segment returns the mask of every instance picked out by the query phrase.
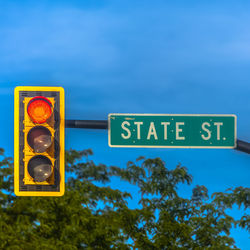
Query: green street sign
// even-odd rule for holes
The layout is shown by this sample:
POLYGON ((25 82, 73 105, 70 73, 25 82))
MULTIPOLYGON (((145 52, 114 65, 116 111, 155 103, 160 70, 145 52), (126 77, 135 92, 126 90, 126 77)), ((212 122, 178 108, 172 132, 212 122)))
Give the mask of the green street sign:
POLYGON ((180 115, 174 114, 109 114, 108 120, 109 124, 108 136, 110 147, 134 147, 185 148, 236 148, 236 115, 216 115, 184 114, 180 115))

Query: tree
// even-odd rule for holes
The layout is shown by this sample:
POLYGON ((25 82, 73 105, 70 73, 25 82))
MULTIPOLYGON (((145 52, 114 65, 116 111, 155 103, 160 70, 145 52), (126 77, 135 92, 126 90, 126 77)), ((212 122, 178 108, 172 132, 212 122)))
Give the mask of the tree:
POLYGON ((234 240, 230 235, 230 228, 237 225, 250 231, 250 216, 245 214, 238 221, 228 215, 226 211, 234 205, 243 206, 245 210, 249 207, 250 189, 242 187, 230 189, 225 192, 215 193, 209 198, 208 191, 205 186, 195 186, 191 199, 185 199, 179 196, 177 187, 181 183, 191 185, 192 177, 184 166, 179 165, 173 170, 167 169, 165 164, 160 158, 152 159, 139 158, 134 162, 128 162, 126 168, 107 166, 102 164, 96 165, 90 158, 92 154, 91 150, 78 151, 72 150, 66 152, 66 172, 68 177, 66 185, 66 191, 64 197, 16 197, 13 193, 13 159, 4 156, 4 150, 1 149, 0 174, 0 249, 146 249, 237 249, 234 240), (128 199, 133 198, 131 194, 110 187, 114 178, 118 178, 138 187, 140 194, 139 208, 133 209, 128 208, 128 199))

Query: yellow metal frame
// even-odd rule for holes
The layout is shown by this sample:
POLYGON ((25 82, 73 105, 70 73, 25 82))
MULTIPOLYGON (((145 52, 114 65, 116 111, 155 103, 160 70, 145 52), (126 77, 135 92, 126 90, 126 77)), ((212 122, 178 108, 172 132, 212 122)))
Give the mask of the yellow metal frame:
MULTIPOLYGON (((47 87, 19 86, 15 88, 14 101, 14 191, 17 196, 63 196, 65 189, 65 160, 64 162, 65 154, 64 150, 65 146, 65 104, 64 89, 61 87, 47 87), (60 167, 59 165, 60 173, 60 192, 38 191, 40 192, 32 191, 19 191, 19 173, 20 161, 25 159, 19 159, 19 100, 19 91, 55 91, 60 93, 60 139, 59 143, 60 147, 60 156, 59 154, 60 162, 60 167)), ((53 159, 49 155, 45 155, 51 160, 53 165, 54 165, 53 159)), ((48 183, 39 183, 39 185, 48 185, 48 183)), ((24 170, 26 172, 26 166, 24 170)), ((49 130, 52 132, 54 131, 49 130)), ((25 111, 24 114, 25 116, 25 111)))

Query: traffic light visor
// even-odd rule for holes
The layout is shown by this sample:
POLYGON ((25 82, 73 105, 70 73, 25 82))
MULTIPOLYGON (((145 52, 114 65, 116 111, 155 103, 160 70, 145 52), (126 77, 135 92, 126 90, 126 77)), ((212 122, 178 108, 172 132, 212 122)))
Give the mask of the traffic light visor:
POLYGON ((39 96, 32 98, 28 104, 28 106, 27 110, 28 114, 34 123, 39 123, 37 124, 45 123, 50 116, 51 116, 52 112, 51 106, 52 106, 51 102, 45 97, 39 96))

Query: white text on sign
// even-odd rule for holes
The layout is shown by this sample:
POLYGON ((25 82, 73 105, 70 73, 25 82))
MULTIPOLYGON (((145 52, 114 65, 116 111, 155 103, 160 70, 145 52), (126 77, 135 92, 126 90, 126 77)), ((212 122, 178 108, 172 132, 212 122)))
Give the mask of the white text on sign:
MULTIPOLYGON (((211 123, 207 122, 203 122, 201 126, 201 131, 200 135, 203 140, 207 140, 211 139, 212 135, 212 126, 215 126, 216 130, 216 140, 221 140, 221 129, 223 126, 223 122, 217 122, 211 123)), ((123 121, 121 125, 123 131, 120 136, 124 139, 130 139, 133 132, 136 132, 137 138, 137 140, 145 139, 146 138, 142 138, 141 134, 141 130, 145 126, 143 121, 137 121, 132 123, 137 126, 136 127, 136 131, 132 131, 131 126, 131 122, 127 121, 123 121)), ((185 140, 185 122, 176 122, 174 128, 175 126, 175 139, 178 140, 185 140)), ((147 133, 146 139, 148 140, 152 139, 153 138, 154 140, 158 140, 158 134, 156 130, 156 127, 154 122, 150 122, 150 125, 146 127, 147 133)), ((168 140, 168 135, 170 128, 171 123, 169 122, 161 122, 160 124, 162 128, 162 130, 160 134, 164 136, 163 138, 164 140, 168 140)))

